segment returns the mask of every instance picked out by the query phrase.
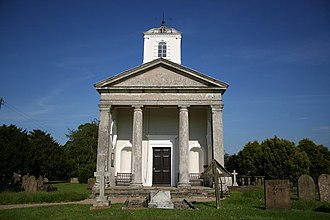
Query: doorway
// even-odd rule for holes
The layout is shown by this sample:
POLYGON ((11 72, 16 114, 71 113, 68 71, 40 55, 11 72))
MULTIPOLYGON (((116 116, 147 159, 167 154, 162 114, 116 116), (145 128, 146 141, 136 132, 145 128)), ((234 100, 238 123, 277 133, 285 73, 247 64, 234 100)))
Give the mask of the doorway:
POLYGON ((154 147, 153 150, 153 185, 171 186, 171 148, 167 147, 166 148, 158 147, 154 147))

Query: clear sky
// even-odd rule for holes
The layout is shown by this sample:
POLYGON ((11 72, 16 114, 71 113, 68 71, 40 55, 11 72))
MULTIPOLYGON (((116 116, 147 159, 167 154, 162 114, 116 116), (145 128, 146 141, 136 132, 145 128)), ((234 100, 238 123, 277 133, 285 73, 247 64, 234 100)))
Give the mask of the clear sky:
POLYGON ((94 88, 93 83, 142 64, 143 42, 143 32, 151 28, 160 26, 163 12, 172 20, 166 20, 166 25, 183 32, 182 51, 182 61, 183 65, 230 84, 229 88, 224 96, 224 125, 225 151, 230 154, 237 153, 247 142, 256 140, 260 141, 276 136, 296 142, 307 137, 319 144, 330 147, 330 0, 244 0, 162 1, 58 0, 54 1, 34 0, 0 0, 0 96, 6 101, 0 110, 0 124, 13 124, 28 130, 38 128, 49 132, 61 145, 67 141, 68 129, 76 129, 80 124, 88 122, 98 117, 98 109, 99 95, 94 88))

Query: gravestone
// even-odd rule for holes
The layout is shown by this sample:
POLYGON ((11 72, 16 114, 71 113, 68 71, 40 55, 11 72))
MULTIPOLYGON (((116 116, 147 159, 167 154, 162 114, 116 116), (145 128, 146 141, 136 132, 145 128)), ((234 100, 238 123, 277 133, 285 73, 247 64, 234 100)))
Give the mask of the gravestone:
POLYGON ((237 182, 236 177, 238 174, 234 169, 232 174, 233 176, 233 186, 238 186, 237 182))
POLYGON ((266 180, 264 190, 265 188, 265 203, 266 209, 290 209, 291 207, 290 194, 290 185, 288 180, 266 180))
POLYGON ((94 178, 89 178, 88 180, 87 187, 88 189, 92 189, 96 181, 96 179, 94 178))
POLYGON ((42 176, 38 176, 40 177, 36 180, 37 182, 37 191, 43 191, 44 189, 44 178, 42 176))
POLYGON ((321 174, 318 179, 318 184, 320 199, 320 201, 330 201, 330 175, 326 174, 321 174))
POLYGON ((22 190, 23 188, 25 192, 26 191, 29 179, 29 176, 28 175, 24 175, 22 178, 22 190))
POLYGON ((79 182, 78 178, 71 178, 70 181, 70 183, 79 183, 79 182))
POLYGON ((174 208, 174 204, 172 203, 171 198, 170 191, 168 190, 161 190, 159 191, 151 191, 150 194, 150 201, 148 204, 148 208, 159 208, 168 209, 172 209, 174 208))
POLYGON ((20 181, 21 175, 17 173, 14 173, 13 177, 12 178, 12 183, 15 185, 19 183, 20 181))
POLYGON ((315 199, 315 185, 314 181, 311 176, 307 175, 303 174, 305 175, 301 175, 298 180, 298 195, 299 199, 307 201, 314 201, 315 199))
POLYGON ((148 207, 147 198, 139 197, 129 197, 124 203, 123 207, 121 208, 124 209, 139 209, 146 208, 148 207))
POLYGON ((35 176, 30 176, 27 182, 27 184, 25 190, 27 192, 36 192, 37 190, 37 182, 35 178, 35 176))
POLYGON ((214 159, 213 159, 210 164, 201 175, 202 178, 208 177, 212 177, 214 179, 214 183, 216 202, 216 208, 219 209, 220 209, 220 197, 222 197, 223 197, 223 189, 222 178, 220 177, 231 177, 231 176, 227 170, 218 162, 214 159), (221 196, 220 196, 219 189, 221 193, 221 196), (220 180, 220 185, 219 183, 220 180))

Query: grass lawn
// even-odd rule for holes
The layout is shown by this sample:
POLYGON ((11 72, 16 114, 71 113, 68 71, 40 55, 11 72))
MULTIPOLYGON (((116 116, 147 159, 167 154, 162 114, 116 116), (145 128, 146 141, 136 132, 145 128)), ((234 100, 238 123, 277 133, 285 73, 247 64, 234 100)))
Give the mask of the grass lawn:
POLYGON ((35 203, 53 202, 70 201, 77 201, 85 199, 90 195, 91 191, 87 189, 87 184, 80 184, 62 183, 52 185, 58 188, 58 190, 53 192, 37 192, 33 193, 19 192, 4 192, 0 193, 0 205, 8 204, 12 204, 35 203))
POLYGON ((129 210, 121 210, 122 204, 114 204, 110 209, 89 211, 90 205, 67 205, 43 207, 37 207, 21 209, 0 210, 0 219, 81 219, 167 219, 249 219, 253 220, 264 219, 311 219, 330 219, 330 204, 317 201, 308 203, 299 201, 293 198, 292 203, 292 209, 285 211, 272 211, 264 209, 264 202, 262 188, 247 192, 231 192, 230 197, 225 200, 221 201, 221 209, 217 210, 215 207, 215 202, 194 203, 200 210, 169 210, 151 209, 129 210))

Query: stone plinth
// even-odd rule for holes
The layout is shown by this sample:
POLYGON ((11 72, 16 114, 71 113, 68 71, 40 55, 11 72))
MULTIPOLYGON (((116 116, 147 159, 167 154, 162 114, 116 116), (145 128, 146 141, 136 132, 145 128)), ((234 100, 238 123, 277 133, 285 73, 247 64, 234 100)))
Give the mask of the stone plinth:
POLYGON ((164 190, 159 191, 151 191, 150 194, 150 201, 148 204, 148 208, 158 208, 169 209, 173 209, 174 207, 174 205, 171 200, 171 195, 169 190, 164 190))

